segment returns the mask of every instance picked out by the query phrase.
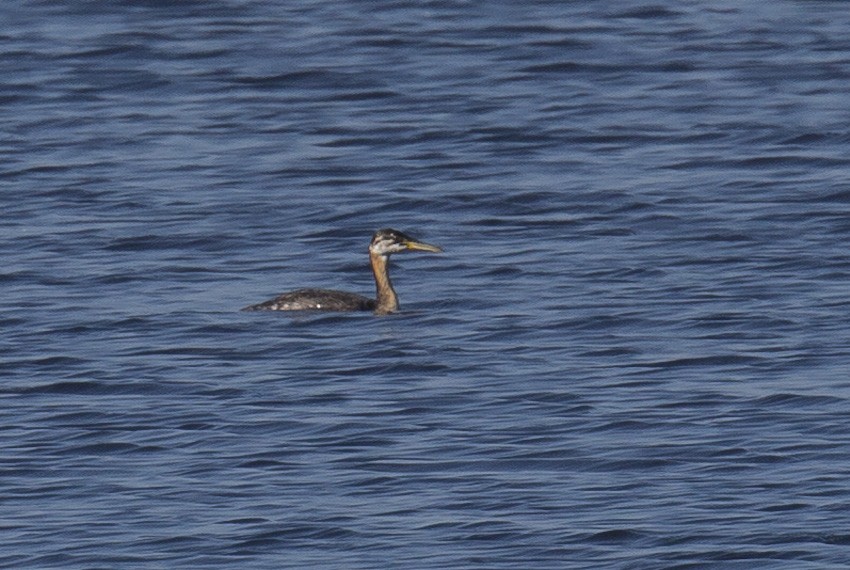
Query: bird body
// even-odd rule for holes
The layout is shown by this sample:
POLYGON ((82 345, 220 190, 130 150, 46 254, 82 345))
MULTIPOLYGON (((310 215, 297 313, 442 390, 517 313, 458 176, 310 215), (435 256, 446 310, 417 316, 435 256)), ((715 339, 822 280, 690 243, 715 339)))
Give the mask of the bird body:
POLYGON ((399 307, 398 297, 389 278, 388 265, 390 255, 401 251, 412 250, 435 252, 442 252, 441 248, 418 241, 397 230, 383 229, 374 234, 369 247, 370 263, 376 284, 376 300, 352 293, 322 289, 300 289, 280 295, 265 302, 246 307, 242 310, 278 310, 291 311, 308 310, 331 311, 372 311, 377 314, 388 314, 398 311, 399 307))
POLYGON ((374 310, 377 301, 357 294, 333 290, 305 288, 282 294, 265 302, 249 306, 242 309, 247 311, 260 310, 288 310, 292 311, 307 310, 341 311, 364 310, 374 310))

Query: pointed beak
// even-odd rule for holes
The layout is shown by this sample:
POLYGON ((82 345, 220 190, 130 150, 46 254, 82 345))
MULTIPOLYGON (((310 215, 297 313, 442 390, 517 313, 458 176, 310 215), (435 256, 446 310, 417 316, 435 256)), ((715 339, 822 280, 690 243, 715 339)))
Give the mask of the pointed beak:
POLYGON ((421 242, 414 241, 406 241, 404 245, 410 250, 426 251, 428 252, 439 253, 443 251, 440 247, 421 242))

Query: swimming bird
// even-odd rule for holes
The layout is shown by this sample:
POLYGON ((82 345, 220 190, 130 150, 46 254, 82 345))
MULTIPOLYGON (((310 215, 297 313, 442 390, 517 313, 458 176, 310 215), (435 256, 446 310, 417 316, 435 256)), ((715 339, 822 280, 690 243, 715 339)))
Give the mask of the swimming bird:
POLYGON ((333 311, 366 311, 370 310, 379 315, 394 313, 399 309, 398 297, 391 283, 388 271, 389 258, 391 254, 410 250, 438 253, 443 251, 440 247, 421 242, 400 231, 392 229, 381 229, 373 235, 369 248, 369 255, 376 286, 376 299, 371 299, 357 294, 333 290, 317 289, 301 289, 286 293, 264 302, 246 307, 242 310, 250 311, 257 310, 280 310, 289 311, 310 310, 333 311))

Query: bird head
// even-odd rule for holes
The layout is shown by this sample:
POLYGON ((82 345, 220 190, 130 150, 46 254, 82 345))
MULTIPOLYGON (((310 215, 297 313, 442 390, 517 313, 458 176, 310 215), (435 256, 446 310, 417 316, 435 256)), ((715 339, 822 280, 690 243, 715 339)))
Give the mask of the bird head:
POLYGON ((437 246, 418 241, 406 234, 400 231, 392 229, 381 229, 374 234, 369 247, 370 253, 385 256, 389 256, 390 254, 409 250, 424 251, 436 253, 442 252, 441 248, 437 246))

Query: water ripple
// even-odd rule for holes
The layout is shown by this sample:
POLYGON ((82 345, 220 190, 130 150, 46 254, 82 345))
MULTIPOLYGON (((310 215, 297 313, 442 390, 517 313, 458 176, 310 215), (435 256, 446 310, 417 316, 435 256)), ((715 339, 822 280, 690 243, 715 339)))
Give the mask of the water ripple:
POLYGON ((847 220, 847 12, 837 3, 687 5, 630 1, 615 7, 545 2, 480 6, 470 3, 213 3, 36 3, 1 9, 0 92, 3 154, 0 235, 3 335, 0 339, 0 464, 4 541, 0 566, 51 568, 132 567, 371 568, 381 567, 558 568, 754 567, 813 568, 846 567, 847 441, 847 220), (371 231, 390 225, 444 246, 443 256, 395 255, 391 272, 403 306, 399 315, 240 313, 238 308, 284 290, 315 285, 370 294, 374 289, 366 252, 371 231))

